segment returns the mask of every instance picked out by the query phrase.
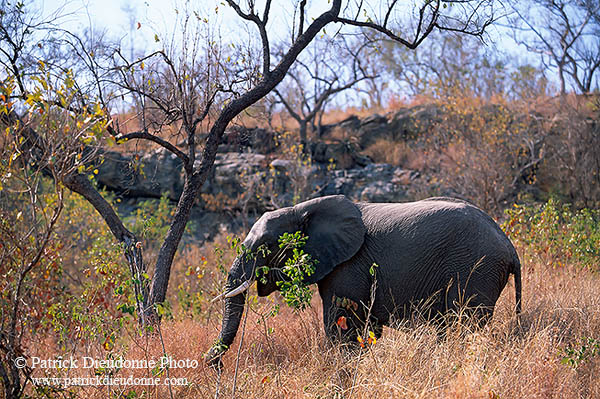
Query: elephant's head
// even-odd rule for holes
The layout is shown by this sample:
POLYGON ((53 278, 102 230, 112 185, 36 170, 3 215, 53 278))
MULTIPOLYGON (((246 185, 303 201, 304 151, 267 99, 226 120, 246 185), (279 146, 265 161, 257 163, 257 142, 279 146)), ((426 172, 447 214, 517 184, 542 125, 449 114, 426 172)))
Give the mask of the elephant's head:
POLYGON ((235 259, 229 272, 225 292, 225 308, 221 331, 218 342, 207 354, 207 360, 214 365, 220 364, 220 357, 231 344, 236 336, 243 311, 247 290, 255 278, 255 269, 267 265, 270 270, 265 279, 257 282, 257 291, 260 296, 268 295, 277 289, 277 283, 282 277, 278 271, 286 260, 274 256, 277 252, 279 238, 282 234, 300 231, 309 238, 303 250, 317 261, 315 272, 308 277, 306 283, 316 283, 328 274, 338 265, 354 256, 363 244, 365 229, 359 208, 341 194, 310 200, 291 207, 265 213, 254 225, 243 243, 244 247, 252 253, 256 252, 259 247, 265 246, 270 250, 269 254, 259 255, 254 260, 242 254, 235 259))

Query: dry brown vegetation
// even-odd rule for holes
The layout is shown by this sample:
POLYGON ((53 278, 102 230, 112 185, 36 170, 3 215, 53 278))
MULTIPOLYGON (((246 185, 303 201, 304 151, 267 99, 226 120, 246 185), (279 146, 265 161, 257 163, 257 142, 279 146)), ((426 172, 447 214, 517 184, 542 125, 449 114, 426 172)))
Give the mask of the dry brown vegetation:
MULTIPOLYGON (((493 321, 483 330, 470 333, 468 325, 454 324, 445 339, 439 339, 434 329, 427 325, 405 326, 398 330, 386 329, 384 336, 366 353, 345 358, 325 345, 317 312, 311 311, 301 317, 281 315, 274 326, 273 344, 268 344, 258 331, 248 335, 241 352, 239 397, 263 398, 288 397, 334 397, 338 392, 347 398, 388 398, 392 397, 433 398, 441 397, 488 398, 598 397, 600 393, 597 377, 600 361, 598 357, 582 362, 576 370, 561 362, 565 354, 560 350, 568 345, 579 346, 581 337, 599 336, 600 330, 600 306, 597 277, 591 273, 570 268, 550 269, 528 264, 524 274, 524 310, 519 327, 514 320, 513 286, 507 287, 500 300, 493 321)), ((233 383, 235 348, 226 360, 226 370, 220 382, 223 397, 229 397, 233 383)), ((200 397, 211 397, 216 388, 216 376, 208 369, 201 379, 200 397)))
MULTIPOLYGON (((598 251, 600 237, 597 212, 584 217, 565 217, 560 203, 538 214, 539 220, 530 219, 524 208, 518 208, 507 228, 520 253, 523 264, 523 313, 518 325, 514 313, 514 287, 511 281, 499 300, 493 320, 482 330, 476 330, 468 323, 453 323, 443 339, 433 326, 413 320, 385 330, 383 337, 362 353, 343 353, 329 344, 324 336, 318 294, 313 299, 312 308, 298 314, 285 307, 278 294, 265 298, 251 297, 243 341, 239 335, 224 359, 224 372, 220 375, 205 365, 201 356, 212 346, 220 329, 221 305, 209 302, 224 286, 224 279, 235 254, 228 250, 227 231, 223 231, 214 241, 199 247, 191 238, 181 248, 172 270, 168 299, 160 332, 146 336, 137 330, 136 317, 127 310, 133 302, 127 271, 106 227, 92 208, 76 195, 66 195, 64 216, 57 225, 57 269, 41 304, 41 291, 31 291, 27 306, 28 322, 24 324, 23 350, 26 355, 53 358, 60 356, 139 359, 158 359, 164 355, 198 361, 198 366, 170 369, 167 376, 185 378, 187 385, 167 387, 119 386, 72 387, 67 390, 34 390, 30 382, 26 391, 34 397, 74 397, 231 398, 235 397, 258 398, 509 398, 600 397, 600 287, 598 251), (269 316, 275 305, 282 305, 278 316, 269 316)), ((520 141, 536 137, 541 131, 512 126, 508 116, 517 104, 508 104, 490 121, 483 115, 472 119, 469 112, 488 105, 467 100, 449 105, 459 112, 449 114, 443 125, 457 127, 452 131, 434 129, 417 140, 392 143, 380 139, 366 150, 373 158, 432 173, 432 177, 464 189, 467 197, 492 210, 495 204, 486 201, 485 181, 497 198, 514 177, 515 163, 522 159, 520 141)), ((545 160, 539 166, 534 184, 546 193, 554 191, 567 200, 594 208, 598 187, 593 184, 600 176, 594 166, 598 152, 588 139, 597 140, 597 126, 591 124, 598 112, 597 101, 570 99, 571 103, 553 103, 545 112, 557 115, 544 126, 545 160)), ((173 205, 165 198, 157 202, 140 202, 138 211, 127 218, 141 238, 147 260, 152 260, 158 251, 157 242, 165 233, 173 205)), ((166 370, 141 369, 101 370, 47 370, 36 368, 31 377, 91 376, 95 373, 117 377, 167 377, 166 370)))
MULTIPOLYGON (((414 398, 551 398, 600 397, 600 387, 597 376, 600 369, 600 353, 589 347, 587 353, 581 351, 586 338, 600 336, 600 280, 595 272, 573 265, 550 267, 541 262, 532 261, 523 266, 523 312, 518 325, 514 313, 514 287, 511 280, 500 297, 493 320, 483 329, 475 330, 467 323, 454 322, 442 339, 431 325, 414 321, 401 323, 398 329, 386 328, 383 337, 363 353, 344 354, 327 343, 323 333, 318 296, 313 299, 313 307, 298 315, 285 307, 277 317, 263 317, 280 299, 276 296, 251 301, 242 345, 240 335, 224 359, 224 372, 220 375, 203 364, 202 355, 216 337, 219 328, 220 304, 205 308, 202 317, 164 320, 161 331, 164 348, 157 336, 148 338, 128 334, 118 339, 119 352, 129 359, 159 358, 165 353, 176 359, 198 359, 198 368, 170 369, 170 377, 186 377, 189 385, 171 388, 173 397, 182 398, 236 397, 253 398, 379 398, 401 397, 414 398), (567 348, 575 350, 570 355, 567 348), (577 353, 584 353, 580 360, 577 353)), ((138 386, 133 390, 141 397, 169 398, 171 394, 166 387, 144 389, 138 386)), ((108 388, 86 388, 76 390, 76 397, 109 398, 108 388)), ((83 351, 79 347, 74 355, 104 358, 107 354, 101 349, 83 351)), ((121 370, 115 376, 149 376, 150 370, 121 370)), ((113 387, 111 395, 132 394, 129 387, 113 387)), ((49 346, 34 345, 37 355, 50 355, 49 346)), ((521 257, 528 248, 520 247, 521 257)))
MULTIPOLYGON (((249 197, 229 198, 222 194, 201 197, 199 192, 212 167, 220 143, 229 143, 224 131, 239 126, 269 128, 285 139, 298 130, 298 123, 266 97, 290 70, 292 60, 303 62, 300 52, 334 18, 335 10, 309 22, 304 1, 296 3, 290 27, 293 45, 274 57, 265 33, 270 1, 261 20, 248 0, 249 15, 228 1, 243 21, 256 23, 265 52, 257 59, 252 38, 212 37, 221 29, 205 18, 198 31, 186 23, 180 26, 181 42, 154 33, 155 45, 163 50, 127 59, 121 46, 107 37, 61 29, 62 9, 44 18, 22 2, 3 1, 0 13, 0 62, 4 72, 0 84, 0 283, 0 398, 396 398, 600 398, 600 123, 600 108, 594 52, 587 51, 588 41, 569 36, 578 13, 565 13, 553 23, 560 37, 529 49, 539 54, 556 53, 560 58, 561 96, 549 97, 552 71, 522 64, 510 54, 487 56, 480 47, 456 38, 429 37, 430 47, 415 58, 382 46, 377 52, 390 57, 367 57, 371 67, 382 67, 381 77, 407 83, 407 87, 373 83, 352 94, 355 108, 329 109, 315 124, 335 124, 353 115, 363 119, 377 112, 392 121, 396 110, 434 103, 434 124, 417 117, 400 140, 396 131, 372 141, 360 141, 360 132, 338 126, 323 139, 345 147, 338 159, 331 158, 327 168, 353 166, 355 152, 408 169, 406 185, 420 175, 413 197, 448 195, 466 198, 495 216, 509 218, 503 227, 519 249, 523 265, 523 313, 518 320, 514 313, 514 285, 511 279, 499 300, 493 319, 482 329, 453 314, 445 331, 419 319, 400 321, 362 351, 344 351, 328 342, 323 332, 321 304, 315 289, 311 307, 299 314, 286 307, 278 293, 267 298, 249 297, 242 327, 220 373, 204 364, 203 355, 215 342, 221 325, 222 304, 210 300, 224 289, 227 272, 234 256, 227 230, 202 247, 191 233, 181 237, 200 196, 207 211, 228 212, 237 203, 244 219, 249 197), (89 183, 98 172, 92 154, 107 148, 135 154, 134 168, 144 155, 163 147, 182 161, 186 184, 178 206, 167 199, 136 202, 134 211, 117 205, 122 200, 89 183), (16 360, 75 358, 86 356, 96 359, 158 360, 165 356, 190 364, 177 367, 21 367, 16 360), (38 378, 111 377, 184 378, 185 384, 151 387, 140 384, 44 385, 38 378), (416 94, 409 100, 394 98, 382 105, 395 92, 416 94), (161 323, 148 325, 144 316, 161 316, 161 323), (579 70, 587 77, 588 83, 579 81, 579 70), (579 94, 568 94, 566 82, 579 94), (447 73, 433 73, 440 64, 447 73)), ((414 47, 446 21, 461 21, 457 8, 433 7, 425 0, 415 21, 418 32, 408 47, 414 47), (450 20, 437 12, 450 11, 450 20)), ((272 157, 287 153, 295 163, 290 178, 295 202, 307 199, 308 176, 299 172, 313 165, 295 139, 272 157)), ((459 9, 467 11, 463 33, 482 36, 477 23, 492 23, 491 0, 464 0, 459 9)), ((591 1, 581 3, 584 21, 576 35, 588 36, 585 24, 598 28, 598 7, 591 1)), ((266 183, 248 183, 248 193, 276 194, 268 177, 266 183)), ((396 38, 387 25, 395 0, 377 31, 396 38)), ((345 24, 364 26, 363 19, 345 19, 345 24)), ((333 68, 349 61, 338 53, 333 68)), ((180 11, 191 19, 192 7, 180 11)))

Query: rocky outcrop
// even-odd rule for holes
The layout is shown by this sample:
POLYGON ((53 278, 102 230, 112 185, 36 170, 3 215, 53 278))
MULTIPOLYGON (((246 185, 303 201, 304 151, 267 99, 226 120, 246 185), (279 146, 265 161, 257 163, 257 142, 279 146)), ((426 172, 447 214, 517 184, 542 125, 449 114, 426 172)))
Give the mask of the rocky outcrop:
POLYGON ((276 150, 277 146, 277 142, 275 139, 276 133, 266 129, 256 127, 252 128, 248 128, 241 126, 232 126, 225 134, 219 149, 220 152, 247 152, 249 151, 262 154, 267 154, 276 150))
POLYGON ((253 176, 265 170, 270 166, 266 156, 261 154, 245 153, 229 153, 222 153, 217 155, 211 174, 202 188, 201 193, 205 195, 227 197, 231 199, 235 199, 239 197, 247 191, 252 183, 253 176))
POLYGON ((173 154, 164 150, 159 150, 140 157, 112 151, 103 152, 102 158, 103 162, 98 167, 98 173, 96 177, 99 185, 128 197, 152 197, 159 198, 164 194, 176 201, 183 189, 182 162, 173 154))
MULTIPOLYGON (((181 161, 174 155, 163 148, 138 158, 133 155, 126 155, 118 152, 108 151, 103 154, 103 162, 98 167, 97 181, 101 186, 127 197, 138 197, 159 198, 166 194, 171 200, 177 200, 183 190, 184 180, 183 170, 181 161)), ((260 169, 268 166, 265 155, 248 153, 219 153, 216 158, 211 174, 203 188, 202 192, 206 194, 215 194, 220 193, 227 196, 234 197, 240 194, 244 177, 255 173, 260 169)))
POLYGON ((420 135, 424 134, 432 128, 436 124, 442 121, 442 111, 438 105, 428 104, 430 105, 422 105, 409 108, 404 108, 397 111, 390 115, 388 126, 388 130, 393 133, 392 140, 409 139, 413 139, 420 135))
MULTIPOLYGON (((232 127, 225 136, 209 178, 202 189, 202 195, 224 198, 236 199, 259 187, 265 188, 267 184, 282 203, 289 203, 301 190, 304 196, 344 194, 356 200, 373 201, 395 201, 406 199, 410 187, 418 183, 418 173, 390 165, 376 163, 360 152, 379 139, 398 140, 411 138, 421 134, 440 118, 440 111, 436 106, 428 105, 404 109, 385 115, 375 114, 363 119, 352 116, 336 124, 325 126, 321 132, 323 140, 310 143, 308 148, 312 161, 312 167, 307 171, 305 166, 275 154, 276 146, 273 132, 260 128, 232 127), (346 138, 334 140, 333 136, 346 138)), ((174 155, 161 149, 139 157, 110 151, 105 152, 96 177, 99 184, 128 197, 159 197, 165 194, 173 200, 177 200, 183 188, 184 180, 181 161, 174 155)))
POLYGON ((328 143, 319 141, 310 143, 309 149, 312 160, 318 163, 333 165, 339 169, 346 169, 359 167, 363 167, 373 162, 368 156, 360 153, 360 148, 351 142, 336 142, 328 143))
MULTIPOLYGON (((272 208, 273 204, 290 205, 296 201, 324 195, 343 194, 355 200, 377 202, 393 202, 407 199, 412 186, 419 183, 419 173, 387 164, 367 164, 366 166, 347 169, 328 170, 327 164, 315 163, 309 167, 298 161, 279 158, 271 159, 263 154, 243 153, 220 153, 217 157, 210 175, 202 189, 203 198, 228 198, 229 207, 260 212, 272 208), (277 201, 262 202, 256 198, 262 197, 277 197, 277 201)), ((97 179, 100 184, 127 197, 151 197, 158 198, 165 194, 174 201, 178 198, 183 188, 183 174, 181 162, 163 149, 146 155, 139 160, 114 152, 107 152, 104 156, 104 162, 99 168, 97 179)))
POLYGON ((411 192, 419 182, 418 180, 420 176, 419 172, 404 169, 387 164, 370 164, 363 168, 344 170, 336 170, 329 174, 324 180, 324 185, 322 189, 318 191, 318 195, 326 195, 343 194, 354 200, 370 202, 395 202, 408 200, 411 192))
MULTIPOLYGON (((208 178, 202 189, 192 217, 204 227, 196 238, 207 239, 216 233, 220 224, 232 226, 248 223, 247 215, 260 215, 264 211, 293 204, 299 201, 324 195, 343 194, 356 201, 381 202, 407 201, 419 196, 429 184, 418 172, 387 164, 376 163, 362 153, 363 149, 380 139, 391 141, 414 138, 428 129, 438 116, 439 110, 431 106, 421 106, 385 115, 375 115, 362 119, 353 116, 337 124, 324 127, 321 133, 323 140, 310 143, 307 149, 311 162, 303 162, 294 156, 277 151, 273 132, 261 128, 247 129, 236 126, 227 132, 208 178)), ((184 178, 181 160, 162 148, 140 156, 110 151, 104 153, 102 162, 95 177, 100 185, 130 199, 121 205, 134 209, 138 197, 157 198, 165 195, 176 201, 183 190, 184 178)))
POLYGON ((442 111, 438 105, 430 104, 407 108, 403 108, 385 115, 374 114, 362 119, 352 116, 336 124, 327 125, 322 128, 319 135, 320 139, 326 140, 333 137, 344 137, 347 141, 351 141, 356 144, 359 150, 363 150, 382 138, 391 142, 400 140, 413 139, 425 133, 442 120, 442 111))

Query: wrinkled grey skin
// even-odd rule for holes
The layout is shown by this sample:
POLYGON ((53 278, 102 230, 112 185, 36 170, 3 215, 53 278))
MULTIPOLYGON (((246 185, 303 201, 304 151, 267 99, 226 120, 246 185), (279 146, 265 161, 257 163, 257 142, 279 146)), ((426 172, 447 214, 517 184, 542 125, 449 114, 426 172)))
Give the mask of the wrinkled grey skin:
MULTIPOLYGON (((325 330, 330 339, 355 342, 364 325, 370 306, 370 329, 380 336, 383 325, 408 316, 417 307, 425 317, 433 318, 465 304, 484 321, 492 315, 495 304, 511 273, 515 276, 517 312, 520 311, 521 286, 520 263, 513 245, 494 221, 480 209, 466 202, 450 198, 433 198, 411 203, 352 203, 343 195, 313 199, 294 206, 266 213, 255 223, 244 242, 252 252, 264 243, 275 253, 278 237, 285 232, 302 231, 309 238, 304 250, 317 260, 316 272, 308 278, 308 283, 317 283, 322 301, 325 330), (349 299, 358 305, 358 311, 337 305, 334 297, 349 299), (380 266, 376 269, 376 286, 374 303, 370 305, 371 291, 374 279, 369 270, 374 263, 380 266), (340 316, 346 316, 348 330, 341 330, 336 323, 340 316)), ((241 318, 246 293, 225 299, 225 310, 219 341, 229 347, 235 338, 241 318)), ((231 290, 253 276, 254 262, 238 256, 229 272, 226 291, 231 290)), ((267 284, 256 282, 259 296, 266 296, 277 289, 276 281, 280 278, 275 271, 269 274, 267 284)), ((213 347, 206 356, 214 366, 219 364, 223 349, 213 347)), ((272 260, 259 257, 256 266, 269 265, 272 269, 282 266, 268 263, 272 260)))

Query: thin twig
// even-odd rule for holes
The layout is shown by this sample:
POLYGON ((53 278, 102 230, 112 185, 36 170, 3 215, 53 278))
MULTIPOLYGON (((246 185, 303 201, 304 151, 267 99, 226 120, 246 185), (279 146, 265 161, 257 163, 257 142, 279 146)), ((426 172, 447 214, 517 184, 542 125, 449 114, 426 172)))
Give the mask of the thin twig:
POLYGON ((217 399, 219 398, 220 390, 221 378, 222 374, 222 370, 221 368, 217 368, 217 382, 215 394, 215 399, 217 399))
MULTIPOLYGON (((163 356, 167 356, 166 350, 160 326, 160 323, 156 323, 157 331, 158 331, 161 344, 163 353, 163 356)), ((173 399, 173 394, 170 379, 169 367, 165 367, 168 383, 167 385, 169 390, 170 398, 173 399)))

